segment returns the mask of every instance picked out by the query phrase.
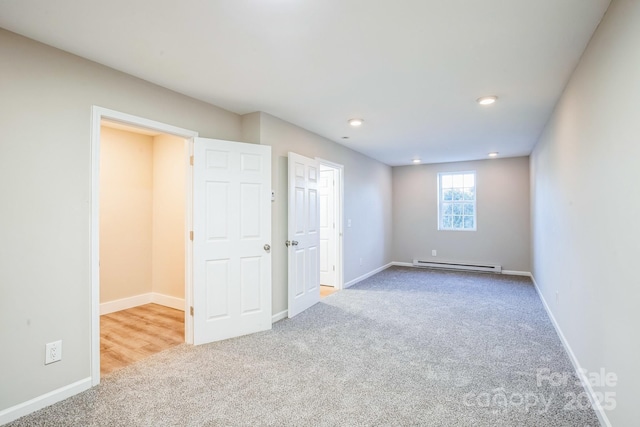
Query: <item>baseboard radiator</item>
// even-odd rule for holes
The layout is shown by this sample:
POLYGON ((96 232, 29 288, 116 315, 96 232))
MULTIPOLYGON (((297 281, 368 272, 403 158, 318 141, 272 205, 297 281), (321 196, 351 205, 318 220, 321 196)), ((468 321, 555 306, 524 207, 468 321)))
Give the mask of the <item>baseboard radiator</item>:
POLYGON ((425 261, 414 259, 413 262, 413 267, 420 267, 442 269, 475 271, 497 273, 502 273, 502 266, 498 265, 475 263, 469 263, 450 261, 425 261))

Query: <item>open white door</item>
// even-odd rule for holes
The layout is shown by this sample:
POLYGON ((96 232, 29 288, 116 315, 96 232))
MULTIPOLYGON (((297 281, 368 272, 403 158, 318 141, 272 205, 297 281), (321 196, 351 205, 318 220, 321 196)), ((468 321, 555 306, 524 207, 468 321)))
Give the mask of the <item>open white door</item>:
POLYGON ((271 257, 270 253, 271 235, 271 147, 260 145, 199 138, 194 138, 193 223, 193 272, 194 344, 200 344, 271 329, 271 257))
POLYGON ((308 158, 289 152, 288 157, 288 238, 287 242, 288 250, 288 318, 294 316, 320 301, 319 284, 319 246, 320 242, 319 223, 319 198, 318 193, 319 165, 317 160, 308 158))
POLYGON ((336 285, 336 232, 335 209, 335 170, 330 168, 324 168, 321 164, 320 170, 319 192, 320 204, 320 284, 335 287, 336 285))

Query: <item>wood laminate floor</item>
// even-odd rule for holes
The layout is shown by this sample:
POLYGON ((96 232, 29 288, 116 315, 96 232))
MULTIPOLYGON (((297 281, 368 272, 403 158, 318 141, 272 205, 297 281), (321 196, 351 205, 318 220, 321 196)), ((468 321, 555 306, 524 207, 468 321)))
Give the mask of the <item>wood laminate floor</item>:
POLYGON ((101 375, 104 375, 133 363, 154 354, 184 342, 184 312, 156 304, 147 304, 140 306, 104 315, 100 319, 100 339, 101 375))
POLYGON ((331 286, 321 285, 320 288, 320 297, 323 298, 337 292, 337 290, 336 288, 331 286))

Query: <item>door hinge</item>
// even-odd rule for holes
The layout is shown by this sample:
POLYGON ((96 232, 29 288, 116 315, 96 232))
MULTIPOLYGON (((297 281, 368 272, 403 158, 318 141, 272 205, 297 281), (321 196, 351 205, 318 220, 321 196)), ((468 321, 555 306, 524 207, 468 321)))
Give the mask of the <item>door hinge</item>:
POLYGON ((193 316, 194 316, 194 310, 193 306, 190 306, 190 315, 193 316))
POLYGON ((194 156, 192 156, 194 155, 190 156, 190 165, 193 166, 194 164, 194 156))
POLYGON ((333 267, 333 271, 335 271, 335 264, 333 267))
POLYGON ((193 241, 194 239, 194 232, 192 231, 190 231, 189 236, 190 240, 193 241))

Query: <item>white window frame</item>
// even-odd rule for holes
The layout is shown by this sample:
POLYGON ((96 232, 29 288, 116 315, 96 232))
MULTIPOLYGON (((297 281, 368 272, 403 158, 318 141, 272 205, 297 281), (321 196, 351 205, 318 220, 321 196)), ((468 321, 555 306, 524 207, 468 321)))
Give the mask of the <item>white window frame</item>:
MULTIPOLYGON (((475 170, 469 171, 461 171, 439 172, 437 178, 438 210, 437 221, 437 229, 440 231, 477 231, 477 193, 478 183, 477 174, 475 170), (473 201, 466 200, 458 201, 447 201, 443 200, 442 177, 446 175, 464 175, 467 174, 474 174, 474 197, 473 201), (442 221, 443 213, 443 202, 457 204, 473 204, 473 228, 451 228, 443 227, 442 221)), ((457 189, 461 187, 453 187, 457 189)))

